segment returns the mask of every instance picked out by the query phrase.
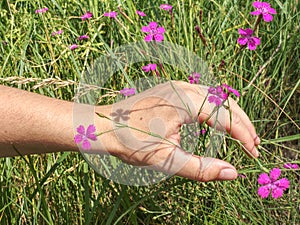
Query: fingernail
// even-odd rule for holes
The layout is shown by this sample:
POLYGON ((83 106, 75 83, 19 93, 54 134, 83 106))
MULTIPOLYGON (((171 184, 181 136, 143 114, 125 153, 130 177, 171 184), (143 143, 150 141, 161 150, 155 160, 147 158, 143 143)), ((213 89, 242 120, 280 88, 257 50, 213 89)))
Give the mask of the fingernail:
POLYGON ((222 170, 221 171, 218 178, 221 180, 232 180, 237 178, 237 173, 236 171, 232 169, 227 168, 222 170))
POLYGON ((259 144, 261 141, 259 137, 257 135, 254 140, 255 142, 255 143, 259 144))

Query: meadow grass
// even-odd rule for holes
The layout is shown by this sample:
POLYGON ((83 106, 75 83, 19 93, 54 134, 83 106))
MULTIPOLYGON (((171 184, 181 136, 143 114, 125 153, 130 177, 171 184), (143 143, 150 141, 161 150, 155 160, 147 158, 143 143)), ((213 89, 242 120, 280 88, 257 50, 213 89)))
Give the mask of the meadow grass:
MULTIPOLYGON (((256 18, 248 13, 254 10, 250 1, 240 2, 235 0, 187 1, 180 0, 167 2, 173 6, 174 24, 169 13, 158 9, 162 1, 99 1, 95 0, 83 1, 70 0, 34 1, 1 1, 0 6, 0 83, 59 99, 72 100, 81 75, 98 58, 109 53, 113 48, 132 42, 141 41, 145 37, 140 28, 155 20, 166 29, 165 40, 185 47, 207 62, 210 70, 220 82, 229 84, 243 93, 238 103, 249 116, 262 140, 259 161, 266 168, 282 167, 285 162, 299 163, 300 141, 300 97, 300 48, 299 44, 300 6, 295 0, 281 1, 276 0, 269 3, 278 11, 271 23, 260 23, 256 34, 261 38, 261 43, 255 51, 239 51, 240 47, 237 42, 239 28, 253 27, 256 18), (102 16, 104 12, 114 10, 119 12, 117 21, 102 16), (79 17, 89 10, 94 14, 90 20, 82 21, 79 17), (195 29, 196 24, 200 27, 207 44, 200 38, 195 29), (90 39, 80 42, 75 39, 82 34, 88 34, 90 39), (44 7, 50 8, 45 14, 35 14, 35 10, 44 7), (136 9, 146 12, 147 17, 142 18, 135 14, 136 9), (64 29, 63 35, 51 36, 52 31, 64 29), (80 46, 71 52, 67 47, 76 42, 80 46), (120 14, 118 5, 127 16, 120 14), (223 59, 225 66, 220 66, 223 59)), ((248 158, 236 141, 226 137, 217 156, 231 163, 246 177, 227 182, 217 182, 201 183, 174 176, 165 181, 149 186, 127 186, 112 182, 98 175, 88 165, 80 154, 68 152, 35 156, 29 156, 0 159, 0 218, 1 224, 300 224, 300 191, 299 170, 283 170, 282 174, 292 183, 281 199, 261 199, 257 194, 257 179, 262 170, 256 161, 248 158)), ((119 90, 135 80, 146 75, 140 69, 143 64, 137 64, 114 75, 105 87, 112 90, 119 90)), ((187 81, 187 75, 175 68, 164 65, 166 79, 187 81)), ((102 99, 101 104, 112 103, 113 97, 102 99)))

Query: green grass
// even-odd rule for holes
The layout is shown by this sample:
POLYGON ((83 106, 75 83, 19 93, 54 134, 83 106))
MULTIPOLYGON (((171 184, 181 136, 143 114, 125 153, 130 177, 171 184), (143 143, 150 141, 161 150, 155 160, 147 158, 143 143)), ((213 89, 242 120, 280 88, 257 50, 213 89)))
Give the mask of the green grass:
MULTIPOLYGON (((300 149, 300 97, 300 48, 299 44, 300 6, 295 0, 281 1, 276 0, 269 3, 278 11, 271 23, 260 23, 257 33, 262 42, 256 51, 243 50, 240 54, 237 42, 239 28, 252 27, 256 19, 248 13, 254 10, 250 2, 212 0, 208 1, 185 1, 181 0, 169 2, 174 8, 174 26, 169 13, 158 10, 161 0, 155 3, 148 1, 80 1, 72 0, 32 1, 0 1, 0 83, 60 99, 72 100, 81 75, 99 57, 109 53, 115 47, 142 40, 145 35, 139 30, 150 21, 156 21, 166 29, 165 40, 183 46, 207 62, 212 73, 222 82, 228 83, 244 93, 238 102, 252 120, 262 140, 260 162, 265 168, 281 167, 284 162, 300 163, 299 155, 300 149), (101 16, 106 11, 116 10, 119 4, 130 20, 120 14, 117 22, 101 16), (88 34, 91 39, 80 43, 79 48, 72 52, 67 49, 81 34, 88 34), (77 18, 88 10, 95 14, 89 22, 77 18), (206 48, 195 30, 195 25, 199 25, 207 43, 206 48), (48 7, 49 11, 43 15, 35 15, 34 10, 43 7, 48 7), (135 13, 136 9, 143 10, 149 17, 139 18, 135 13), (62 28, 65 32, 60 36, 51 37, 51 32, 62 28), (223 59, 226 65, 220 70, 219 66, 223 59), (203 13, 201 19, 199 15, 201 9, 203 13)), ((98 175, 89 167, 80 154, 72 153, 63 153, 0 159, 0 224, 257 224, 300 224, 300 190, 299 171, 283 171, 282 174, 290 179, 292 185, 282 198, 275 200, 271 198, 262 200, 257 194, 257 177, 262 171, 258 164, 246 156, 236 142, 226 137, 218 157, 230 162, 248 177, 229 182, 200 183, 177 177, 173 177, 163 182, 147 187, 127 186, 111 182, 98 175)), ((118 91, 136 79, 147 76, 141 70, 142 63, 137 63, 114 75, 105 87, 118 91)), ((172 66, 164 65, 166 79, 187 80, 187 74, 172 66)), ((111 98, 104 98, 102 104, 110 103, 111 98)))

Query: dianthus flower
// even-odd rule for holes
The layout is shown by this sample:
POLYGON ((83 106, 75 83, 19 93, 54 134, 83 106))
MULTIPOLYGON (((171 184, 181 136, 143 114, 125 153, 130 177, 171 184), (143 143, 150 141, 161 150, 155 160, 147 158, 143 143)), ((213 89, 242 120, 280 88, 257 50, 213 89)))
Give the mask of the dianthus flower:
POLYGON ((256 9, 257 10, 250 13, 252 15, 261 15, 265 22, 269 22, 273 20, 273 16, 270 14, 276 14, 276 10, 273 8, 271 8, 270 4, 266 2, 255 1, 254 3, 253 1, 253 5, 256 9))
POLYGON ((164 38, 163 34, 165 33, 165 29, 161 26, 162 27, 158 27, 158 24, 155 22, 150 22, 148 26, 143 26, 141 30, 143 32, 148 33, 144 39, 147 42, 149 42, 153 40, 159 42, 163 41, 164 39, 164 38))
POLYGON ((82 148, 85 150, 89 150, 91 147, 90 139, 92 141, 96 141, 97 139, 97 137, 95 133, 96 129, 97 128, 93 125, 89 125, 86 131, 83 125, 79 125, 81 126, 77 127, 77 133, 74 138, 74 140, 76 144, 80 144, 82 141, 82 148))
POLYGON ((46 6, 45 8, 39 9, 38 8, 35 12, 36 14, 41 13, 43 14, 44 13, 49 10, 48 9, 46 6))
POLYGON ((73 50, 79 47, 78 46, 77 44, 73 44, 70 46, 69 47, 70 50, 73 50))
POLYGON ((226 84, 222 84, 222 87, 226 89, 228 91, 226 92, 230 94, 231 93, 233 93, 236 97, 240 97, 240 94, 237 90, 226 84))
POLYGON ((124 96, 128 96, 136 94, 135 93, 135 89, 133 88, 125 88, 121 90, 120 89, 120 94, 123 94, 124 96))
POLYGON ((188 79, 191 84, 198 84, 199 83, 200 75, 199 73, 193 72, 192 75, 189 76, 188 79))
POLYGON ((139 16, 143 17, 147 15, 143 12, 142 11, 136 10, 136 12, 139 16))
POLYGON ((251 50, 255 50, 257 45, 261 44, 260 43, 260 38, 252 36, 253 32, 253 30, 249 28, 245 29, 239 29, 239 34, 243 37, 238 38, 238 42, 240 45, 244 45, 248 44, 248 49, 251 50))
POLYGON ((77 39, 81 41, 81 40, 88 39, 90 37, 87 35, 83 35, 77 38, 77 39))
POLYGON ((160 10, 161 9, 168 11, 172 11, 172 6, 168 4, 161 4, 160 6, 160 10))
POLYGON ((89 12, 87 12, 83 15, 81 17, 82 20, 85 20, 90 18, 94 15, 92 13, 88 11, 89 12))
POLYGON ((155 64, 147 64, 147 65, 142 67, 142 69, 144 72, 155 71, 157 70, 157 65, 155 64))
POLYGON ((110 17, 111 19, 115 19, 118 14, 117 12, 113 11, 109 12, 105 12, 103 15, 106 17, 110 17))
POLYGON ((271 190, 272 192, 272 197, 276 199, 283 196, 283 191, 284 191, 289 188, 289 184, 290 184, 289 180, 287 178, 283 178, 279 180, 278 179, 281 173, 281 170, 278 168, 273 168, 270 172, 270 177, 267 173, 263 173, 259 175, 258 182, 261 186, 262 185, 258 190, 258 196, 259 194, 262 198, 266 198, 269 196, 270 192, 271 190))
POLYGON ((218 87, 209 87, 208 92, 211 95, 208 97, 208 101, 211 103, 213 103, 217 106, 219 106, 221 105, 223 101, 227 100, 228 96, 229 95, 225 92, 224 91, 222 87, 220 86, 216 86, 218 87))
POLYGON ((283 165, 284 168, 289 169, 299 169, 299 165, 297 164, 287 163, 283 165))

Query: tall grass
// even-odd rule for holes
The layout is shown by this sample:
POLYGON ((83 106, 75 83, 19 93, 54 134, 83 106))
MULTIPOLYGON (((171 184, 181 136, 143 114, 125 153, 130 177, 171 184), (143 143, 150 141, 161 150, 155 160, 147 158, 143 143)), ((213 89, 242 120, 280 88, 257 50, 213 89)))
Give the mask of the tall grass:
MULTIPOLYGON (((0 82, 5 85, 12 86, 60 99, 72 100, 81 74, 98 58, 118 46, 143 39, 144 35, 139 29, 151 21, 156 21, 166 29, 165 40, 183 46, 196 54, 207 62, 211 72, 217 76, 220 81, 231 85, 242 92, 239 104, 251 118, 262 140, 260 161, 266 168, 281 167, 284 162, 299 163, 300 141, 300 101, 300 48, 299 44, 300 8, 298 1, 290 0, 281 2, 277 0, 270 2, 277 12, 272 23, 260 23, 257 33, 261 38, 261 44, 256 51, 245 50, 239 53, 237 42, 239 28, 251 27, 256 19, 248 13, 254 10, 250 2, 212 0, 208 1, 187 1, 179 0, 168 3, 173 5, 174 26, 171 21, 171 17, 167 12, 159 10, 160 1, 80 1, 70 0, 34 1, 25 0, 21 1, 2 1, 0 11, 0 82), (118 21, 103 17, 104 11, 119 11, 118 21), (78 17, 90 10, 94 16, 87 23, 78 17), (36 8, 48 7, 49 11, 42 15, 34 14, 36 8), (206 47, 194 28, 198 24, 206 41, 206 47), (89 34, 89 41, 79 42, 75 39, 82 34, 89 34), (65 32, 60 36, 51 37, 51 32, 62 28, 65 32), (135 14, 136 9, 144 11, 148 16, 142 19, 135 14), (68 46, 75 42, 79 43, 79 48, 74 51, 69 51, 68 46), (121 15, 118 6, 128 17, 121 15), (226 65, 219 67, 223 59, 226 65)), ((145 187, 125 186, 108 180, 98 175, 89 167, 80 154, 72 153, 61 153, 0 159, 0 224, 300 224, 300 190, 299 171, 284 171, 283 174, 291 180, 291 186, 282 198, 276 200, 271 198, 261 199, 257 194, 257 177, 262 172, 257 163, 246 156, 236 142, 226 137, 218 157, 230 162, 247 177, 228 182, 201 183, 177 177, 173 177, 161 183, 145 187)), ((122 75, 116 73, 106 87, 119 91, 129 83, 122 75)), ((125 69, 131 81, 146 75, 140 70, 141 64, 125 69)), ((166 65, 165 72, 174 80, 187 80, 187 75, 166 65)), ((110 99, 105 99, 102 104, 109 103, 110 99)))

